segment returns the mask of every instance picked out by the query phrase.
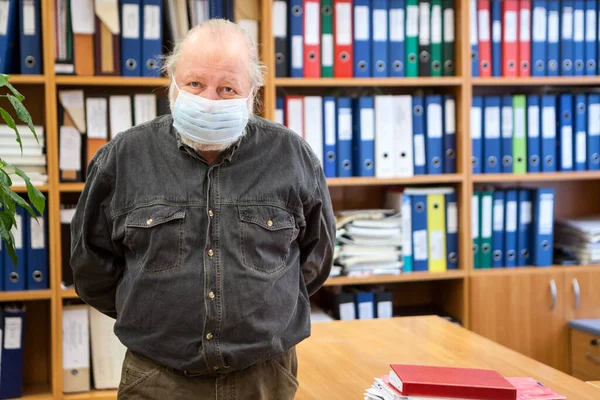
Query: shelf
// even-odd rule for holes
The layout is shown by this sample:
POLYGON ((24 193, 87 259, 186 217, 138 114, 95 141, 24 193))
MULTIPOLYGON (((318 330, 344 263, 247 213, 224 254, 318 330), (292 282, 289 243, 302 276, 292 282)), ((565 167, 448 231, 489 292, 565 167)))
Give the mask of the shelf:
POLYGON ((566 76, 561 76, 557 77, 531 77, 503 78, 499 77, 493 78, 472 78, 472 82, 473 86, 593 86, 600 85, 600 76, 580 76, 576 77, 566 76))
POLYGON ((600 180, 600 171, 578 171, 576 172, 556 172, 538 173, 516 174, 480 174, 472 175, 472 181, 475 183, 496 183, 507 182, 511 183, 518 182, 539 182, 562 181, 591 180, 600 180))
POLYGON ((47 384, 38 384, 36 385, 25 385, 23 389, 23 396, 18 400, 52 400, 53 398, 50 388, 47 384))
POLYGON ((581 272, 599 270, 600 272, 600 265, 554 265, 547 267, 541 267, 529 266, 525 267, 503 268, 481 269, 474 269, 471 274, 471 277, 486 276, 498 276, 500 275, 505 276, 508 274, 519 275, 523 274, 523 275, 540 273, 544 273, 550 271, 576 271, 581 272))
POLYGON ((117 390, 93 390, 95 391, 81 393, 69 394, 64 394, 62 399, 69 400, 86 400, 90 399, 97 400, 115 400, 117 397, 117 390))
POLYGON ((344 277, 346 276, 330 278, 325 282, 323 286, 359 285, 392 283, 401 282, 436 281, 439 280, 448 280, 464 278, 466 275, 465 271, 461 270, 454 270, 440 273, 424 272, 417 272, 405 273, 398 275, 383 275, 363 277, 344 277))
POLYGON ((156 87, 167 86, 171 80, 167 78, 129 77, 113 76, 68 76, 57 76, 56 81, 57 85, 88 86, 141 86, 156 87))
MULTIPOLYGON (((27 187, 25 186, 11 186, 11 190, 17 193, 27 193, 27 187)), ((35 187, 42 192, 46 192, 49 190, 50 186, 48 185, 39 185, 35 187)))
POLYGON ((9 83, 22 85, 23 84, 44 84, 46 80, 45 75, 13 75, 9 74, 9 83))
POLYGON ((52 291, 48 289, 49 290, 41 290, 19 291, 4 291, 0 292, 0 302, 20 301, 41 300, 46 300, 51 299, 52 295, 52 291))
POLYGON ((460 174, 441 174, 437 175, 421 175, 412 177, 390 178, 370 178, 360 177, 338 178, 330 178, 327 180, 328 186, 333 187, 356 186, 393 185, 409 185, 428 184, 451 183, 458 183, 463 181, 463 176, 460 174))
POLYGON ((79 298, 79 297, 75 291, 74 289, 67 289, 65 290, 61 290, 61 295, 63 299, 75 299, 79 298))
POLYGON ((282 87, 358 87, 379 86, 398 87, 445 86, 460 86, 462 82, 462 77, 443 77, 437 78, 274 78, 275 86, 282 87))
POLYGON ((59 188, 60 188, 60 192, 82 192, 84 188, 85 184, 86 183, 60 183, 59 188))

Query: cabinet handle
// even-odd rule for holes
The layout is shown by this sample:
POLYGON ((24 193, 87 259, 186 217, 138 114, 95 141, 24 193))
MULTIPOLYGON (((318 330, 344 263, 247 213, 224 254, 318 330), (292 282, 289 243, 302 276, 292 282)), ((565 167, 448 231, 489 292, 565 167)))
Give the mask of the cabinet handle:
POLYGON ((595 356, 588 352, 587 354, 586 352, 586 358, 590 360, 595 363, 600 365, 600 357, 595 356))
POLYGON ((578 282, 577 278, 573 278, 572 283, 575 296, 574 308, 577 309, 580 303, 580 286, 578 282))
POLYGON ((555 308, 557 300, 557 288, 554 279, 551 279, 549 283, 550 284, 550 288, 552 297, 551 311, 552 310, 555 308))

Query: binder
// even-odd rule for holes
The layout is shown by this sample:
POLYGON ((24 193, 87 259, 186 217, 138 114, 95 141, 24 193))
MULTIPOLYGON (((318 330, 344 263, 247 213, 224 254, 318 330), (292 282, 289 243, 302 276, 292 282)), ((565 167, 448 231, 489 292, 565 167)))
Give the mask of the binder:
POLYGON ((588 94, 588 124, 587 128, 588 136, 587 142, 588 154, 587 164, 588 166, 588 170, 600 170, 600 95, 596 94, 588 94))
POLYGON ((19 28, 20 36, 20 74, 26 75, 33 74, 42 74, 41 23, 40 12, 41 14, 40 0, 19 0, 19 12, 21 23, 19 28))
POLYGON ((335 42, 334 51, 334 77, 352 77, 353 73, 353 51, 352 34, 353 30, 352 21, 352 0, 334 0, 334 38, 335 42))
POLYGON ((403 239, 402 243, 403 265, 403 272, 408 273, 413 271, 413 267, 412 238, 413 234, 412 225, 412 200, 410 194, 404 193, 402 194, 401 201, 402 229, 402 235, 403 239))
POLYGON ((275 46, 275 77, 289 77, 289 67, 290 69, 289 59, 288 26, 287 22, 288 18, 288 0, 275 0, 272 4, 272 29, 275 46))
POLYGON ((478 42, 479 38, 478 33, 478 25, 477 21, 478 17, 477 12, 477 0, 469 0, 469 11, 470 33, 471 57, 471 76, 476 77, 480 77, 479 64, 479 46, 478 42))
POLYGON ((395 123, 394 96, 390 95, 382 95, 374 97, 375 117, 375 176, 379 178, 389 178, 394 177, 396 172, 395 146, 396 141, 394 129, 395 123))
POLYGON ((526 99, 524 95, 515 95, 513 98, 513 133, 513 173, 518 174, 522 174, 526 173, 527 165, 527 155, 526 120, 526 99))
POLYGON ((62 324, 63 338, 63 392, 67 393, 86 392, 90 391, 90 351, 89 328, 89 317, 87 305, 65 305, 63 308, 62 324))
POLYGON ((284 112, 285 104, 284 98, 280 96, 277 96, 276 99, 275 121, 276 122, 285 126, 284 112))
MULTIPOLYGON (((142 15, 142 0, 120 0, 121 12, 121 27, 122 31, 121 40, 121 70, 123 76, 141 76, 142 62, 142 18, 146 19, 146 15, 142 15)), ((147 25, 144 22, 144 27, 147 25)))
POLYGON ((353 148, 354 146, 354 176, 367 177, 375 177, 374 159, 375 155, 375 121, 374 98, 370 96, 363 96, 356 99, 356 109, 353 116, 355 120, 353 125, 354 129, 353 148))
POLYGON ((488 77, 492 76, 492 50, 490 28, 490 0, 478 0, 477 5, 478 22, 479 52, 479 75, 482 77, 488 77))
POLYGON ((476 191, 472 194, 471 209, 471 227, 473 258, 473 269, 479 269, 481 265, 480 262, 480 219, 481 215, 479 209, 480 211, 480 193, 476 191))
POLYGON ((527 169, 528 172, 540 172, 541 168, 540 164, 541 156, 540 122, 540 97, 535 95, 527 95, 527 152, 528 156, 527 169))
POLYGON ((530 265, 531 261, 531 247, 532 213, 532 204, 531 191, 527 189, 520 189, 518 191, 519 211, 517 239, 517 265, 520 267, 530 265))
POLYGON ((161 74, 161 69, 162 43, 163 39, 162 35, 163 11, 163 0, 143 0, 143 29, 142 58, 141 56, 142 64, 141 68, 142 76, 151 77, 159 77, 161 74))
POLYGON ((406 5, 405 0, 390 0, 389 3, 390 8, 389 13, 389 60, 388 64, 389 72, 389 76, 394 77, 405 77, 405 55, 406 51, 405 46, 405 9, 406 5))
POLYGON ((573 40, 574 26, 573 27, 574 20, 574 10, 573 6, 574 4, 573 0, 561 0, 560 30, 561 32, 560 38, 561 76, 573 76, 574 44, 573 40))
POLYGON ((353 293, 345 292, 341 292, 333 294, 333 304, 332 309, 334 318, 341 320, 355 320, 357 315, 353 293))
POLYGON ((501 123, 502 137, 502 173, 513 173, 513 101, 511 96, 502 96, 502 119, 501 123))
POLYGON ((585 0, 574 0, 573 29, 573 74, 576 76, 582 76, 586 75, 585 42, 585 0))
POLYGON ((134 110, 134 125, 139 125, 154 120, 157 116, 157 96, 154 94, 136 94, 133 96, 134 110))
POLYGON ((223 2, 227 0, 209 0, 209 16, 211 19, 214 18, 224 18, 224 6, 223 2))
POLYGON ((530 69, 531 61, 531 6, 532 8, 531 0, 520 0, 519 5, 519 18, 520 16, 519 27, 519 76, 531 76, 531 67, 530 69))
POLYGON ((232 22, 236 22, 235 17, 235 0, 223 0, 224 4, 223 5, 223 18, 232 22))
POLYGON ((373 77, 388 77, 388 47, 389 43, 388 34, 388 11, 389 7, 388 0, 372 0, 372 19, 371 23, 372 53, 372 66, 371 68, 373 77))
POLYGON ((111 138, 115 137, 119 134, 133 127, 133 119, 131 103, 132 99, 129 95, 109 95, 109 123, 111 138))
POLYGON ((517 190, 506 190, 505 211, 505 235, 504 239, 505 243, 504 260, 505 267, 515 267, 517 264, 517 230, 519 218, 518 209, 518 194, 517 190))
POLYGON ((304 96, 304 137, 306 141, 310 146, 313 152, 323 167, 323 127, 322 123, 323 119, 323 100, 321 96, 304 96))
POLYGON ((94 38, 95 58, 95 75, 121 75, 120 60, 121 51, 120 50, 120 40, 119 9, 117 0, 96 0, 94 3, 95 17, 95 33, 94 38))
POLYGON ((431 21, 430 4, 429 0, 419 0, 419 17, 418 40, 419 73, 419 76, 424 77, 431 76, 431 29, 430 25, 431 21))
POLYGON ((479 259, 480 261, 479 268, 484 269, 489 269, 492 265, 492 240, 493 218, 493 193, 490 191, 482 191, 480 194, 480 215, 479 219, 480 227, 480 255, 479 259))
POLYGON ((333 19, 333 0, 322 0, 321 5, 321 77, 333 77, 334 53, 333 19))
POLYGON ((532 261, 534 266, 551 266, 553 263, 553 236, 554 214, 554 188, 540 188, 535 191, 533 202, 534 202, 535 222, 535 226, 533 230, 533 248, 532 261))
POLYGON ((573 171, 573 119, 572 115, 573 103, 573 99, 571 94, 560 94, 560 143, 560 171, 573 171))
MULTIPOLYGON (((61 205, 60 214, 60 224, 61 246, 62 254, 70 254, 71 244, 71 240, 70 225, 76 210, 75 208, 64 208, 64 205, 61 205)), ((61 274, 62 279, 61 286, 66 288, 73 287, 74 283, 73 275, 73 271, 70 265, 70 257, 62 257, 61 274)))
POLYGON ((336 121, 337 117, 336 101, 335 97, 328 96, 323 98, 323 128, 325 144, 324 145, 324 174, 326 178, 333 178, 338 176, 337 171, 337 138, 336 121))
POLYGON ((92 363, 94 390, 117 389, 120 382, 122 366, 127 350, 114 333, 115 320, 93 308, 89 308, 90 327, 91 359, 92 363))
POLYGON ((411 197, 411 206, 412 210, 411 214, 413 254, 413 271, 428 271, 428 251, 429 247, 428 240, 428 224, 427 214, 428 210, 427 203, 427 194, 411 194, 409 190, 405 190, 411 197))
MULTIPOLYGON (((71 17, 73 14, 70 3, 66 0, 60 0, 55 2, 56 6, 53 21, 56 30, 55 45, 55 49, 54 70, 56 74, 75 74, 72 39, 73 40, 72 20, 71 17)), ((85 5, 80 8, 89 10, 92 34, 95 29, 93 8, 84 3, 81 3, 85 5)), ((75 23, 85 21, 85 19, 78 18, 75 23)), ((92 62, 91 67, 92 72, 94 67, 92 62)))
POLYGON ((518 22, 519 0, 504 0, 503 5, 503 27, 502 52, 503 56, 502 75, 505 77, 516 77, 518 74, 518 44, 518 22))
POLYGON ((446 220, 446 250, 447 258, 446 256, 447 270, 454 270, 458 269, 458 263, 459 259, 458 252, 458 218, 457 195, 455 192, 445 194, 445 202, 446 210, 445 208, 446 220))
POLYGON ((454 13, 455 5, 455 0, 442 0, 443 16, 443 76, 455 76, 455 53, 454 49, 455 43, 455 11, 454 13))
POLYGON ((547 22, 548 26, 547 43, 547 76, 558 76, 560 69, 559 60, 560 54, 560 46, 559 42, 560 34, 560 16, 559 18, 560 10, 560 2, 548 0, 547 4, 548 14, 547 22))
POLYGON ((337 104, 337 125, 338 164, 338 177, 351 177, 353 172, 352 147, 352 135, 353 131, 352 126, 352 100, 348 97, 338 97, 337 104))
POLYGON ((587 136, 587 100, 585 94, 577 94, 575 97, 575 112, 574 123, 575 127, 574 129, 575 133, 574 144, 574 159, 575 165, 574 169, 577 171, 585 171, 587 162, 587 150, 586 146, 587 136))
POLYGON ((90 162, 99 149, 107 143, 109 138, 109 130, 108 126, 109 121, 108 114, 108 99, 103 96, 88 96, 86 99, 86 125, 88 130, 87 135, 87 155, 86 159, 88 163, 90 162))
POLYGON ((442 0, 431 0, 431 62, 430 64, 431 76, 438 77, 442 77, 442 65, 443 59, 442 48, 442 36, 443 32, 442 25, 442 0))
POLYGON ((548 30, 547 26, 548 12, 548 0, 532 0, 532 33, 531 56, 532 67, 531 74, 533 76, 546 76, 547 55, 546 57, 547 36, 548 30))
POLYGON ((556 171, 556 98, 552 95, 544 95, 541 100, 542 102, 542 146, 541 150, 542 156, 542 172, 552 172, 556 171))
POLYGON ((320 0, 303 0, 303 36, 304 46, 303 53, 304 57, 303 74, 305 78, 321 77, 321 52, 320 37, 321 33, 320 22, 320 0))
POLYGON ((492 35, 492 76, 497 77, 502 76, 502 13, 501 0, 491 0, 492 35))
POLYGON ((485 111, 484 122, 484 141, 483 148, 484 152, 483 157, 484 162, 483 169, 483 173, 500 173, 501 169, 501 134, 500 130, 501 100, 500 96, 488 96, 483 98, 485 111))
POLYGON ((285 126, 287 127, 296 133, 301 137, 304 137, 304 96, 285 96, 285 126))
POLYGON ((492 268, 499 268, 504 266, 504 234, 505 212, 505 192, 502 190, 497 190, 493 192, 493 228, 491 244, 492 256, 492 268))
POLYGON ((406 0, 406 69, 406 77, 419 77, 419 72, 418 48, 419 44, 419 9, 418 0, 406 0))
POLYGON ((26 258, 26 290, 40 290, 49 288, 48 279, 48 254, 47 215, 47 211, 42 215, 34 210, 37 216, 37 220, 28 213, 25 213, 25 232, 27 235, 26 247, 27 251, 26 258))
POLYGON ((596 0, 594 0, 585 2, 585 55, 584 55, 586 63, 585 72, 586 75, 592 76, 597 74, 597 64, 596 60, 597 56, 597 37, 598 33, 597 28, 600 29, 597 24, 598 18, 596 9, 598 5, 596 0))
POLYGON ((354 77, 369 77, 372 75, 371 68, 371 43, 371 0, 355 0, 354 5, 354 77))
POLYGON ((443 167, 443 156, 444 152, 443 133, 443 120, 442 99, 441 95, 425 96, 426 112, 427 120, 426 124, 427 128, 427 142, 426 146, 427 152, 427 174, 441 174, 444 172, 443 167))
POLYGON ((302 78, 304 75, 304 57, 303 53, 304 49, 303 36, 303 15, 302 0, 289 0, 290 10, 290 38, 291 42, 290 46, 291 52, 291 65, 290 76, 294 78, 302 78))
POLYGON ((412 96, 413 122, 412 120, 413 128, 413 154, 414 164, 413 175, 425 175, 427 172, 427 156, 425 136, 426 130, 425 110, 422 96, 412 96))
POLYGON ((427 195, 427 220, 429 271, 432 272, 444 272, 447 270, 446 235, 445 194, 432 193, 427 195))
POLYGON ((376 307, 376 318, 393 318, 393 293, 390 291, 378 291, 374 293, 374 299, 376 307))
POLYGON ((456 162, 457 157, 456 144, 456 101, 454 96, 450 95, 443 96, 444 104, 444 165, 443 169, 445 173, 456 173, 457 169, 456 162))
POLYGON ((15 68, 15 67, 20 64, 16 58, 16 50, 19 38, 19 30, 18 5, 17 1, 13 0, 14 1, 4 2, 3 6, 4 10, 4 16, 0 24, 0 72, 7 74, 11 74, 19 69, 15 68))
POLYGON ((471 146, 472 156, 471 154, 472 168, 472 174, 482 174, 482 165, 481 161, 483 157, 482 130, 483 129, 482 118, 483 98, 480 96, 472 96, 472 105, 470 111, 470 126, 471 146))
POLYGON ((0 398, 21 398, 23 394, 24 347, 23 347, 25 339, 24 334, 26 325, 25 316, 26 310, 24 305, 16 303, 4 305, 0 318, 2 322, 2 328, 0 335, 1 352, 0 356, 2 364, 0 379, 0 398))
POLYGON ((3 291, 22 291, 26 289, 26 284, 27 278, 26 274, 27 264, 27 247, 28 235, 26 223, 27 213, 23 207, 16 206, 15 223, 11 230, 14 240, 14 246, 16 255, 18 259, 16 266, 9 255, 8 251, 5 251, 4 268, 3 272, 4 278, 4 282, 3 291))
POLYGON ((373 292, 364 292, 362 291, 355 294, 356 313, 357 319, 362 320, 367 320, 375 318, 375 309, 374 305, 375 301, 373 292))

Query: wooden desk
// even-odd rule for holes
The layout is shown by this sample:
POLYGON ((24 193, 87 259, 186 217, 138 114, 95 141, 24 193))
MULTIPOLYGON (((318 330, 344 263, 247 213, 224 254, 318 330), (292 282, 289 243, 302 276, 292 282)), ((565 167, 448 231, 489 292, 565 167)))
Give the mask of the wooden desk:
POLYGON ((374 378, 389 373, 389 363, 405 363, 462 367, 486 368, 496 370, 505 377, 531 377, 570 399, 600 400, 600 389, 552 368, 435 316, 411 317, 363 321, 340 321, 313 324, 311 337, 297 346, 300 387, 296 398, 300 400, 317 399, 362 399, 365 389, 373 384, 374 378))

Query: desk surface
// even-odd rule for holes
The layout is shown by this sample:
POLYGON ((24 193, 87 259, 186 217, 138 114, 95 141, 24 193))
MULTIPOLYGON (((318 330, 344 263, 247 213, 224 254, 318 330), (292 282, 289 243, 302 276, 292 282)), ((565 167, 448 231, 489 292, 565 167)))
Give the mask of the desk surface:
POLYGON ((312 324, 312 336, 298 345, 300 387, 296 398, 300 400, 317 399, 362 399, 365 389, 373 384, 374 378, 389 373, 389 363, 399 363, 495 369, 505 377, 531 377, 570 399, 600 400, 600 389, 536 361, 438 317, 428 316, 424 317, 410 317, 364 321, 340 321, 312 324))

